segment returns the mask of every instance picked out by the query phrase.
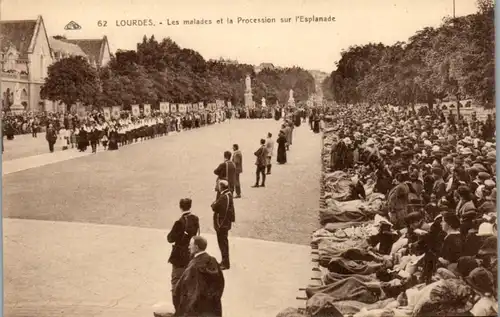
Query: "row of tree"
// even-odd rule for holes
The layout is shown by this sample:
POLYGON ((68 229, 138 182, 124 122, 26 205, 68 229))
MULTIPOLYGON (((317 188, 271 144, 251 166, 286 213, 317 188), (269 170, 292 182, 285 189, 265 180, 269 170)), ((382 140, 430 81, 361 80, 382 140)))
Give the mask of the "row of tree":
POLYGON ((326 97, 342 104, 354 104, 362 102, 389 104, 400 106, 413 106, 417 103, 427 103, 431 108, 436 100, 447 98, 459 101, 470 97, 487 108, 493 106, 495 93, 494 84, 495 67, 494 63, 495 57, 494 3, 488 0, 479 0, 477 14, 454 18, 445 18, 443 24, 437 28, 428 27, 419 31, 405 43, 399 42, 391 46, 380 44, 371 44, 351 47, 342 53, 336 69, 323 83, 323 90, 326 97))
POLYGON ((219 61, 207 61, 196 51, 180 47, 168 37, 159 42, 152 36, 148 38, 144 36, 143 41, 137 45, 137 50, 118 51, 106 66, 98 70, 94 69, 82 57, 71 57, 60 60, 49 67, 47 79, 41 90, 41 98, 64 102, 69 107, 77 102, 100 107, 120 105, 127 109, 133 104, 149 103, 155 108, 159 107, 159 102, 186 103, 202 101, 213 102, 217 99, 229 101, 234 105, 244 104, 245 80, 246 75, 251 75, 253 97, 259 104, 261 99, 265 98, 268 105, 278 103, 283 104, 287 102, 290 88, 294 90, 295 101, 305 101, 310 93, 314 93, 315 87, 314 79, 310 73, 300 68, 265 69, 256 74, 252 65, 242 64, 230 64, 219 61))

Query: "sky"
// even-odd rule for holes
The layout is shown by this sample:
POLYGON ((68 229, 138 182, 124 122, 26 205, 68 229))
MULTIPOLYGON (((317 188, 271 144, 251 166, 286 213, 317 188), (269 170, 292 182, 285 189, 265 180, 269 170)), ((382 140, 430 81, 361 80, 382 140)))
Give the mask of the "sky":
MULTIPOLYGON (((335 69, 335 62, 339 60, 341 51, 352 45, 359 45, 375 42, 390 45, 398 41, 405 41, 418 30, 428 26, 438 27, 445 16, 453 16, 453 0, 221 0, 26 0, 0 0, 0 20, 36 19, 37 15, 42 15, 49 36, 64 35, 68 38, 98 38, 107 35, 112 53, 119 49, 135 49, 138 42, 142 41, 143 35, 153 35, 159 40, 168 36, 182 47, 196 50, 206 59, 223 57, 237 60, 241 63, 258 65, 262 62, 272 63, 278 66, 299 66, 306 69, 330 72, 335 69), (312 16, 335 17, 335 22, 318 22, 306 23, 296 22, 296 16, 312 16), (237 24, 237 18, 275 18, 277 23, 237 24), (124 20, 140 20, 151 19, 155 26, 116 26, 124 20), (183 20, 213 20, 211 25, 183 25, 183 20), (80 30, 64 31, 64 25, 73 20, 81 26, 80 30), (291 23, 281 23, 281 18, 291 17, 291 23), (180 25, 168 25, 168 21, 180 21, 180 25), (227 24, 227 18, 233 19, 234 24, 227 24), (224 23, 217 25, 217 19, 223 19, 224 23)), ((455 0, 455 16, 462 16, 476 12, 476 0, 455 0)))

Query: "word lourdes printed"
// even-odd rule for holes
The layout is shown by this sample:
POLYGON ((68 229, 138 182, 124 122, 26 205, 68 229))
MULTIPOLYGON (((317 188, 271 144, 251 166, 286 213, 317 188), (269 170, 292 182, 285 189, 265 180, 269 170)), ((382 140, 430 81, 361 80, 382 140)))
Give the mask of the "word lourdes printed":
MULTIPOLYGON (((250 17, 222 18, 215 20, 207 19, 203 18, 199 19, 186 19, 182 20, 174 19, 158 20, 159 25, 175 26, 180 25, 200 25, 223 24, 253 24, 278 23, 307 23, 330 22, 334 22, 337 20, 332 16, 317 16, 313 15, 311 16, 306 16, 284 17, 277 19, 273 17, 259 17, 261 18, 250 17)), ((149 27, 156 26, 156 23, 151 19, 122 19, 115 20, 115 27, 149 27)), ((108 20, 99 20, 97 23, 98 27, 108 27, 108 20)))

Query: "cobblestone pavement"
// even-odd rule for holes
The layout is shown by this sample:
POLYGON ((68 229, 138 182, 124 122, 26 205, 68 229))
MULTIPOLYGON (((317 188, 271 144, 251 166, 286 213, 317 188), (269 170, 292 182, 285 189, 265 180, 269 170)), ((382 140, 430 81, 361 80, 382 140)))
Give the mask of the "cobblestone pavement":
POLYGON ((254 152, 267 132, 277 133, 280 124, 271 120, 240 120, 182 133, 174 137, 164 137, 121 149, 16 172, 4 176, 4 217, 17 219, 5 219, 5 286, 6 316, 32 316, 27 311, 37 312, 37 316, 127 316, 149 315, 153 304, 170 298, 168 290, 170 267, 165 263, 170 249, 163 236, 178 216, 178 199, 187 196, 194 198, 193 211, 200 216, 202 234, 209 236, 210 252, 220 258, 212 232, 210 204, 215 196, 213 170, 222 160, 222 152, 229 149, 233 143, 239 143, 244 156, 243 199, 236 201, 237 222, 230 234, 233 265, 226 275, 229 285, 224 297, 225 316, 241 316, 242 308, 248 309, 252 316, 271 316, 281 309, 296 303, 295 296, 298 287, 306 286, 310 272, 309 235, 316 228, 320 170, 320 136, 312 134, 306 125, 296 129, 287 165, 274 167, 266 188, 250 189, 254 181, 254 152), (261 241, 255 239, 293 243, 289 244, 261 241))

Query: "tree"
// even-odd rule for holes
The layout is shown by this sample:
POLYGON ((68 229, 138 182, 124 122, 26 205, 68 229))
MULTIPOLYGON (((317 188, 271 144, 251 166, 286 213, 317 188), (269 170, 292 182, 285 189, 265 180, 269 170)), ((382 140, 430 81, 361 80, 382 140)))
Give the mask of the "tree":
POLYGON ((426 102, 431 109, 435 99, 442 99, 447 96, 455 98, 458 102, 466 98, 473 98, 485 106, 492 106, 495 94, 494 77, 495 68, 494 61, 495 44, 494 7, 492 0, 478 0, 478 13, 453 19, 447 17, 439 28, 427 27, 417 32, 405 43, 397 43, 391 47, 380 44, 371 44, 350 47, 341 53, 341 58, 336 64, 337 68, 322 82, 325 95, 342 104, 354 104, 360 102, 380 103, 385 104, 390 103, 402 106, 413 106, 418 102, 426 102))
POLYGON ((72 105, 78 102, 88 105, 94 104, 99 93, 98 75, 95 69, 91 67, 83 57, 79 56, 64 58, 49 66, 47 79, 42 86, 40 94, 42 99, 47 99, 53 101, 63 102, 69 111, 72 105))

